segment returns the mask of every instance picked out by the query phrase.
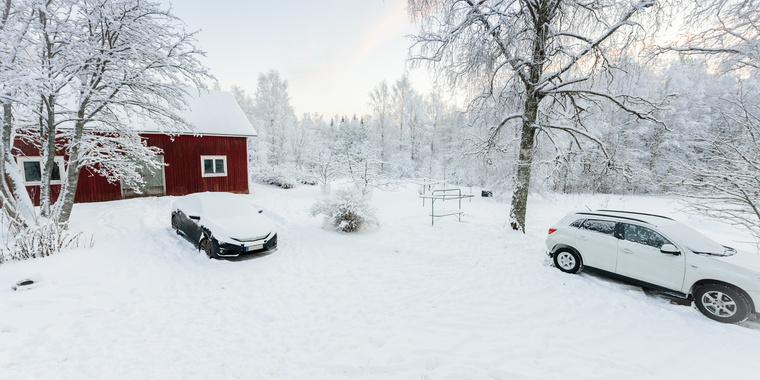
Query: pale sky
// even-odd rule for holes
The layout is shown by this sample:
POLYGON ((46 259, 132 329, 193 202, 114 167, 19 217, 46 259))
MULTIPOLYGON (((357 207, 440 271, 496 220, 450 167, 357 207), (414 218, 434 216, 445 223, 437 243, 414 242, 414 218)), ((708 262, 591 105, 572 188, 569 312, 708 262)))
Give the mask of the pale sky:
MULTIPOLYGON (((256 91, 258 74, 278 70, 282 79, 287 80, 291 104, 299 118, 305 112, 317 112, 329 119, 336 114, 349 116, 368 113, 369 92, 383 80, 391 84, 400 77, 407 68, 406 59, 410 41, 406 36, 415 32, 406 12, 406 0, 295 0, 287 1, 267 0, 162 0, 165 5, 171 3, 173 13, 184 21, 190 31, 199 30, 197 45, 208 53, 203 61, 217 78, 223 90, 229 90, 232 85, 242 86, 251 96, 256 91)), ((409 71, 417 90, 427 94, 430 88, 430 79, 424 70, 409 71)))

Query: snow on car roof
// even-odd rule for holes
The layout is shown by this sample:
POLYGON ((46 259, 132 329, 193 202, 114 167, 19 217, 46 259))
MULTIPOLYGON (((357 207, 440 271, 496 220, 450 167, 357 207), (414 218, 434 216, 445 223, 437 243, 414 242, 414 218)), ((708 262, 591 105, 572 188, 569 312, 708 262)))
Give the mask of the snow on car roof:
POLYGON ((179 198, 174 204, 178 207, 191 207, 195 212, 212 213, 218 210, 225 213, 248 212, 253 208, 243 197, 235 194, 224 192, 201 192, 187 195, 179 198))

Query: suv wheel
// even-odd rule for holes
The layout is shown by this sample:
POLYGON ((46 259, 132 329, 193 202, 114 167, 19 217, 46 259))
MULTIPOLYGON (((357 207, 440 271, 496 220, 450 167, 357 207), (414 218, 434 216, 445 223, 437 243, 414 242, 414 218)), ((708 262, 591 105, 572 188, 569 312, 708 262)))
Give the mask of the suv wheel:
POLYGON ((572 251, 565 249, 555 252, 553 259, 555 266, 562 271, 568 273, 578 273, 582 267, 582 263, 580 255, 572 251))
POLYGON ((693 294, 695 303, 698 309, 707 317, 719 322, 728 323, 736 323, 744 321, 749 317, 750 311, 750 305, 746 298, 738 291, 728 286, 719 284, 704 284, 695 289, 693 294))

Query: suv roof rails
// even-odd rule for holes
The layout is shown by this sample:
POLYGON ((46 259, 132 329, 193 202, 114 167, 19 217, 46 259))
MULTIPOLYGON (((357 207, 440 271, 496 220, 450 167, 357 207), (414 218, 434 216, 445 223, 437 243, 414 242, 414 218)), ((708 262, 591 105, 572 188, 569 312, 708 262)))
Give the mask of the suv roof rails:
POLYGON ((593 212, 577 212, 576 214, 580 215, 601 216, 605 217, 621 219, 635 221, 646 224, 648 224, 652 225, 653 224, 647 221, 635 218, 616 215, 604 214, 606 213, 591 211, 593 212))
POLYGON ((595 210, 598 212, 609 212, 622 213, 638 215, 656 217, 675 221, 675 220, 669 217, 664 216, 655 214, 644 213, 638 212, 629 211, 617 210, 612 210, 602 209, 600 210, 595 210))

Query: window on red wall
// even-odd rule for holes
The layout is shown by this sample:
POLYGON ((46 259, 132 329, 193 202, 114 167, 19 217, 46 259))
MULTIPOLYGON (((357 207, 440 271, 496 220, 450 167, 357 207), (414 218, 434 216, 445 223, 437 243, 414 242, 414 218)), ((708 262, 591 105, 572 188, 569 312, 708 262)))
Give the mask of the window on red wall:
POLYGON ((201 171, 202 177, 220 177, 227 176, 227 156, 201 156, 201 171))
MULTIPOLYGON (((41 162, 42 158, 38 156, 32 156, 30 157, 17 157, 17 161, 23 174, 24 184, 28 186, 41 185, 42 168, 41 162)), ((63 166, 63 157, 55 157, 53 170, 51 171, 50 184, 61 184, 61 169, 63 166)))

